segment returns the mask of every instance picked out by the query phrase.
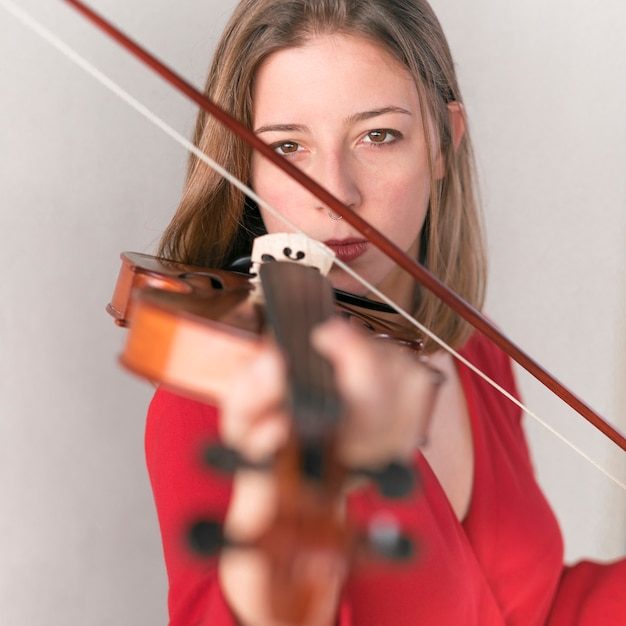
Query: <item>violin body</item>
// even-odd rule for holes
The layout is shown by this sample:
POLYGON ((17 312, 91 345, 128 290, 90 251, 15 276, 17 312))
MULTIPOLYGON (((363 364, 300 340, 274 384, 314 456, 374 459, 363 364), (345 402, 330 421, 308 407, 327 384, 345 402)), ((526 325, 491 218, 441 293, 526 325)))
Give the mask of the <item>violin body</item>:
MULTIPOLYGON (((204 402, 219 403, 221 391, 229 377, 256 353, 266 329, 265 314, 249 275, 225 270, 211 269, 175 262, 140 253, 126 252, 121 255, 122 264, 112 300, 107 309, 117 324, 128 329, 127 341, 120 359, 121 364, 130 371, 149 380, 163 384, 175 391, 204 402)), ((336 302, 337 314, 378 338, 393 341, 419 351, 422 346, 421 338, 414 331, 356 304, 336 302)))
POLYGON ((129 328, 126 344, 120 359, 123 366, 139 376, 164 384, 174 390, 204 402, 219 402, 224 383, 236 368, 254 355, 264 326, 261 308, 250 298, 252 290, 247 276, 230 272, 200 268, 163 260, 137 253, 123 253, 122 266, 112 301, 107 308, 117 324, 129 328))

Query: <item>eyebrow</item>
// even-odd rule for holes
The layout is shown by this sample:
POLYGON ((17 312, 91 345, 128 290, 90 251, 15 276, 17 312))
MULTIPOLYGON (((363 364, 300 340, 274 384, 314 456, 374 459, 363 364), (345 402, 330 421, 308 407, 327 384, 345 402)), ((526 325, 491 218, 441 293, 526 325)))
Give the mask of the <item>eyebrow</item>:
POLYGON ((272 124, 270 125, 263 126, 253 131, 255 134, 259 134, 269 132, 302 132, 307 130, 307 127, 303 125, 293 124, 272 124))
MULTIPOLYGON (((411 116, 413 114, 408 110, 394 105, 357 113, 350 116, 346 119, 346 125, 350 125, 359 122, 368 120, 390 113, 398 113, 411 116)), ((295 124, 269 124, 261 127, 255 130, 255 134, 259 134, 269 132, 304 132, 308 130, 305 125, 295 124)))
POLYGON ((378 109, 376 109, 355 114, 351 116, 346 120, 348 124, 367 120, 390 113, 399 113, 411 116, 412 114, 409 110, 395 106, 388 106, 378 109))

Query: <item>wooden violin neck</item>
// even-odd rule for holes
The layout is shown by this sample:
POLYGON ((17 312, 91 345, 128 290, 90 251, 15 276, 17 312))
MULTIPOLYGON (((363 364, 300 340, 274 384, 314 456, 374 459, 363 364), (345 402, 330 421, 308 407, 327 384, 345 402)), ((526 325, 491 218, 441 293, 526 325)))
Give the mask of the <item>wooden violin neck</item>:
POLYGON ((299 265, 294 263, 277 262, 264 264, 260 271, 261 281, 266 302, 266 314, 268 323, 273 330, 276 340, 286 357, 290 387, 291 408, 297 432, 300 436, 317 438, 330 429, 335 427, 341 411, 341 404, 336 388, 331 364, 310 346, 310 335, 313 328, 333 316, 335 311, 334 297, 331 285, 316 268, 299 265))

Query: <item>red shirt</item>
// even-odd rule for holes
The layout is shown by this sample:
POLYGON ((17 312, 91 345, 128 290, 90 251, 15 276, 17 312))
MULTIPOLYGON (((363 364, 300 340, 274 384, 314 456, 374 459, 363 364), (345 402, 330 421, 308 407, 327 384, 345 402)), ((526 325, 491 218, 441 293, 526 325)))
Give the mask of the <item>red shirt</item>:
MULTIPOLYGON (((341 626, 406 626, 418 624, 441 626, 605 626, 626 624, 626 560, 608 566, 586 563, 564 570, 562 540, 558 524, 535 480, 520 420, 521 410, 465 366, 458 366, 471 420, 475 459, 474 484, 470 509, 464 522, 458 522, 438 481, 422 455, 416 454, 415 461, 422 479, 422 488, 401 502, 383 500, 372 487, 350 496, 348 511, 353 519, 364 521, 383 511, 392 514, 419 548, 419 556, 406 565, 356 571, 347 582, 338 619, 341 626)), ((169 600, 170 626, 233 626, 237 625, 220 590, 215 561, 199 559, 188 550, 185 540, 190 523, 199 518, 224 519, 230 495, 230 481, 207 470, 200 462, 200 453, 208 441, 218 437, 218 410, 159 388, 149 408, 146 432, 146 456, 160 523, 170 587, 169 600)), ((464 356, 511 393, 518 395, 509 359, 487 340, 475 334, 461 351, 464 356)))

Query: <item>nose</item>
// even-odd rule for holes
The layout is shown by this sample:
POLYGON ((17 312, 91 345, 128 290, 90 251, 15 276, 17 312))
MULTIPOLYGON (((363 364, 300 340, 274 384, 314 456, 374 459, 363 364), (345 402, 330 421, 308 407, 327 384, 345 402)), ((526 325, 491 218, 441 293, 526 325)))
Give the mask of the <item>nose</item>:
MULTIPOLYGON (((315 172, 311 172, 314 179, 341 202, 352 209, 357 209, 362 203, 361 187, 356 169, 346 156, 340 153, 329 154, 318 155, 315 172)), ((322 204, 316 198, 317 208, 322 211, 328 212, 329 208, 322 204)))

